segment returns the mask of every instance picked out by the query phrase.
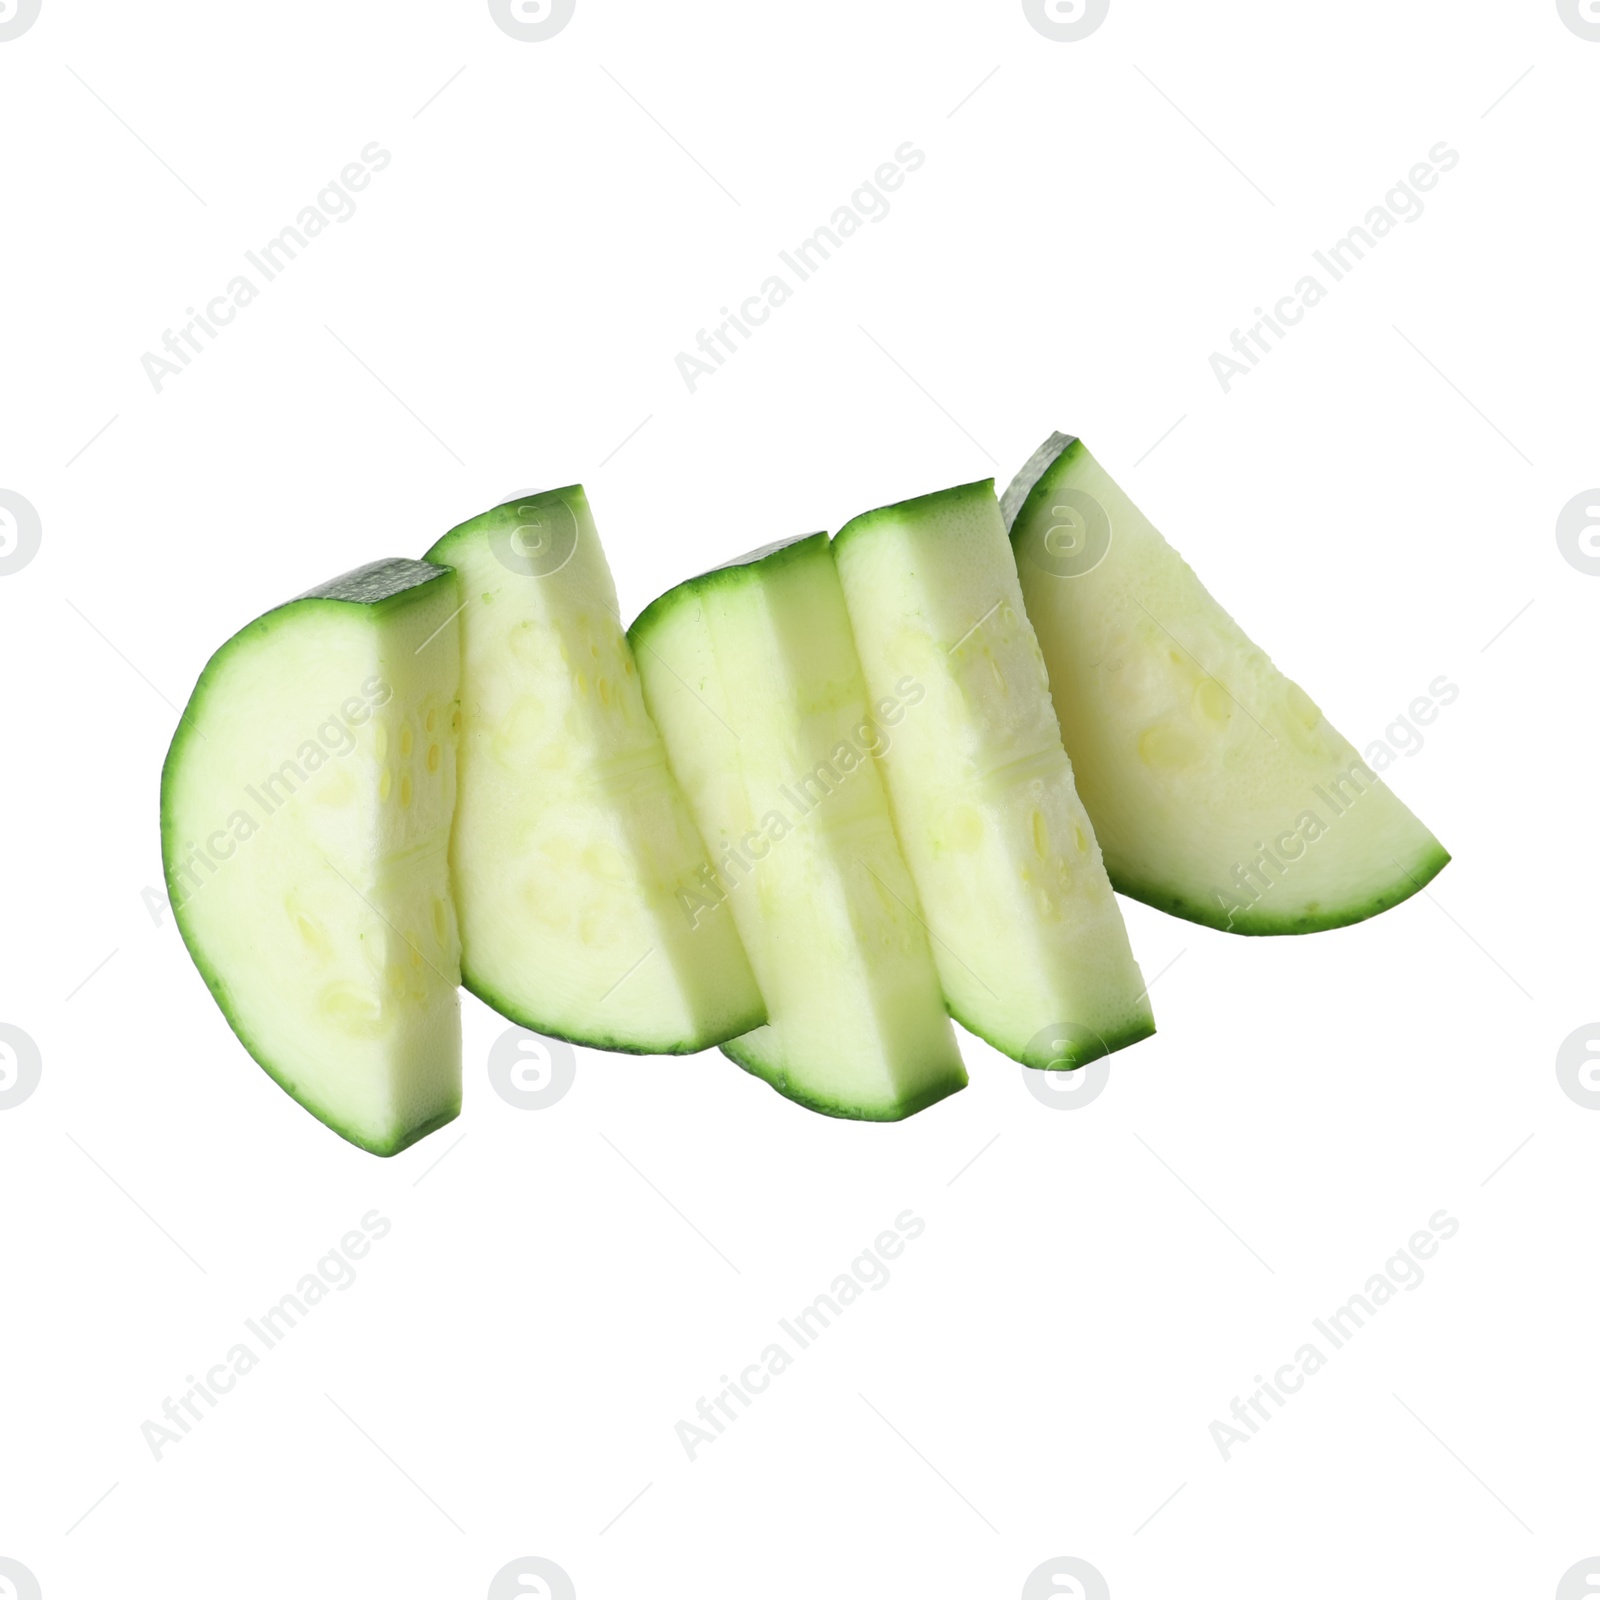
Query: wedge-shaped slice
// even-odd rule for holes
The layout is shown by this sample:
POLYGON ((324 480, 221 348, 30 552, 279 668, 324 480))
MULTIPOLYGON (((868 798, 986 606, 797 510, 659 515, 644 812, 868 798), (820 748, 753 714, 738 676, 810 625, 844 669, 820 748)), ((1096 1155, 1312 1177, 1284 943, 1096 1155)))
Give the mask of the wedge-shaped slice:
POLYGON ((765 549, 679 586, 653 602, 632 627, 646 697, 712 854, 706 885, 685 903, 685 915, 700 916, 730 904, 767 1003, 769 1023, 723 1047, 735 1061, 799 1103, 832 1115, 877 1120, 903 1118, 964 1086, 966 1079, 944 1006, 911 880, 899 850, 872 751, 883 733, 868 713, 865 690, 826 534, 765 549))
POLYGON ((1298 934, 1355 923, 1403 901, 1427 883, 1450 859, 1438 841, 1374 774, 1304 692, 1272 665, 1079 441, 1057 433, 1030 460, 1003 497, 1026 606, 1042 646, 1063 738, 1116 889, 1195 922, 1244 934, 1298 934))
POLYGON ((992 479, 867 512, 840 531, 833 548, 871 701, 888 719, 879 756, 902 849, 920 895, 947 1004, 956 1019, 1004 1052, 1031 1066, 1070 1068, 1148 1036, 1155 1030, 1142 979, 1061 739, 1041 653, 1027 616, 992 479), (895 706, 915 694, 915 706, 895 706))
POLYGON ((573 486, 510 501, 450 531, 427 554, 459 571, 463 662, 460 780, 451 854, 465 986, 508 1017, 539 1032, 610 1049, 644 1053, 687 1053, 715 1045, 764 1021, 765 1009, 729 911, 715 908, 692 920, 679 905, 705 867, 705 849, 643 702, 633 656, 618 619, 614 586, 582 487, 573 486))
POLYGON ((458 651, 452 574, 419 561, 389 560, 359 569, 257 619, 218 650, 202 673, 170 748, 162 778, 162 848, 169 894, 186 945, 228 1021, 249 1052, 284 1089, 336 1132, 374 1154, 393 1154, 456 1116, 460 1102, 458 944, 448 881, 447 848, 454 793, 458 651))

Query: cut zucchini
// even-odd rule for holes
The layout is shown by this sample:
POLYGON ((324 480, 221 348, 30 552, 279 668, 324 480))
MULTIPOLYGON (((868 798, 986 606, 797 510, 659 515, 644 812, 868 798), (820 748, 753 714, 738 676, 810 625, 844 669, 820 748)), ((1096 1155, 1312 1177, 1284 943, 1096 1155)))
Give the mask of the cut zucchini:
POLYGON ((766 1012, 730 912, 715 906, 691 920, 679 900, 697 888, 707 854, 641 697, 633 656, 618 619, 614 586, 582 487, 573 486, 513 500, 451 530, 427 554, 459 573, 463 657, 460 780, 451 852, 465 986, 509 1018, 537 1032, 608 1049, 641 1053, 687 1053, 707 1048, 761 1024, 766 1012))
POLYGON ((1062 742, 1040 648, 1027 618, 992 479, 871 511, 846 525, 833 548, 871 702, 885 724, 880 758, 899 839, 931 930, 933 954, 952 1016, 1003 1052, 1033 1067, 1071 1068, 1148 1036, 1155 1030, 1144 985, 1062 742))
POLYGON ((964 1086, 966 1077, 944 1007, 915 892, 899 850, 872 752, 883 734, 867 710, 866 693, 826 535, 818 534, 765 549, 678 586, 653 602, 631 628, 646 698, 712 856, 702 891, 684 900, 684 915, 701 916, 730 904, 767 1004, 769 1023, 723 1047, 734 1060, 798 1103, 831 1115, 876 1120, 903 1118, 964 1086))
POLYGON ((421 561, 393 560, 370 564, 263 615, 217 650, 201 676, 169 750, 162 777, 163 856, 169 894, 184 941, 230 1025, 257 1062, 293 1097, 340 1135, 374 1154, 391 1155, 458 1115, 460 1101, 458 946, 448 880, 447 847, 454 792, 458 651, 452 576, 421 561))
POLYGON ((1388 789, 1299 687, 1281 674, 1203 587, 1191 570, 1077 439, 1055 433, 1025 466, 1002 500, 1027 608, 1042 647, 1063 738, 1116 889, 1197 923, 1243 934, 1292 934, 1339 927, 1373 916, 1418 892, 1450 859, 1438 840, 1388 789))

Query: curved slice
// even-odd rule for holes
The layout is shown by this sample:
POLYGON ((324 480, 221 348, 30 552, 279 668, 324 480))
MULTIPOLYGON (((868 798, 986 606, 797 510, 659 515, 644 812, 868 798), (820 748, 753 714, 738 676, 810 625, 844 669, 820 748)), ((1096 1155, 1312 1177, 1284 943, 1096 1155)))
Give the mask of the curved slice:
POLYGON ((462 710, 459 793, 450 853, 467 987, 502 1014, 538 1032, 612 1050, 664 1054, 700 1051, 760 1024, 766 1011, 729 912, 713 907, 694 919, 681 906, 705 869, 706 852, 641 696, 634 659, 618 619, 614 586, 583 489, 577 485, 511 501, 449 531, 427 554, 459 573, 462 640, 462 710))
POLYGON ((1055 433, 1026 465, 1003 497, 1027 611, 1040 638, 1064 741, 1114 886, 1123 893, 1198 923, 1242 934, 1291 934, 1339 927, 1371 917, 1417 893, 1450 859, 1436 838, 1388 789, 1299 687, 1281 674, 1203 587, 1191 570, 1077 439, 1055 433))
POLYGON ((631 627, 647 700, 713 856, 709 880, 695 901, 697 909, 730 905, 768 1005, 769 1023, 724 1046, 725 1054, 793 1100, 829 1115, 883 1121, 904 1118, 966 1084, 908 871, 900 853, 872 753, 882 732, 867 710, 866 693, 826 535, 818 534, 761 551, 680 585, 654 601, 631 627))
POLYGON ((879 757, 900 841, 933 935, 933 952, 951 1015, 997 1048, 1033 1067, 1069 1068, 1141 1040, 1155 1031, 1145 987, 1063 746, 1042 657, 1027 615, 991 479, 864 513, 837 534, 833 550, 872 703, 893 706, 896 689, 913 684, 928 702, 894 715, 879 757))
POLYGON ((448 880, 447 847, 455 779, 453 715, 459 681, 452 575, 422 562, 391 559, 358 570, 262 616, 221 647, 203 670, 168 754, 162 776, 162 842, 168 891, 185 944, 232 1028, 257 1062, 293 1097, 341 1136, 376 1154, 392 1155, 458 1115, 460 1103, 458 948, 448 880))

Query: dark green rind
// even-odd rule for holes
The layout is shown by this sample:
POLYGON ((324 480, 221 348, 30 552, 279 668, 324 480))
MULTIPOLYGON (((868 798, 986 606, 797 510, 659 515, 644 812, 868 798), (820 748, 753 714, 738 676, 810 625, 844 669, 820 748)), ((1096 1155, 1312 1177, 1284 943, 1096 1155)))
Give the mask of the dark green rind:
POLYGON ((461 1107, 459 1101, 452 1109, 422 1123, 402 1135, 390 1144, 382 1146, 366 1143, 340 1128, 335 1124, 329 1123, 310 1107, 306 1107, 320 1121, 351 1143, 370 1153, 384 1157, 393 1156, 409 1148, 427 1136, 453 1121, 459 1116, 461 1107))
POLYGON ((447 549, 464 537, 486 533, 513 519, 511 509, 535 501, 557 500, 574 503, 587 508, 586 494, 581 484, 573 484, 554 489, 538 491, 513 497, 451 528, 424 553, 423 561, 438 564, 448 564, 447 549))
MULTIPOLYGON (((1045 1067, 1019 1054, 976 1026, 953 1007, 948 1007, 950 1015, 960 1025, 1003 1055, 1035 1070, 1071 1071, 1151 1037, 1157 1032, 1153 1016, 1149 1015, 1108 1039, 1085 1026, 1084 1031, 1096 1033, 1102 1047, 1083 1052, 1066 1067, 1045 1067)), ((1065 1059, 1059 1055, 1051 1059, 1058 1061, 1065 1059)))
POLYGON ((1233 917, 1232 923, 1219 906, 1205 906, 1176 893, 1136 883, 1110 872, 1113 887, 1120 893, 1165 912, 1217 930, 1243 936, 1284 936, 1329 931, 1363 922, 1406 901, 1421 890, 1452 860, 1449 854, 1441 845, 1413 870, 1401 868, 1407 882, 1393 884, 1363 902, 1327 912, 1310 913, 1297 917, 1256 914, 1254 907, 1233 917))
POLYGON ((765 546, 678 584, 653 600, 641 611, 627 631, 630 644, 640 644, 656 622, 692 593, 704 593, 719 587, 750 582, 758 570, 768 574, 778 566, 828 550, 828 535, 820 532, 765 546))
POLYGON ((739 1052, 729 1042, 721 1045, 722 1053, 748 1073, 762 1081, 783 1097, 813 1112, 843 1120, 886 1123, 901 1121, 965 1088, 968 1081, 964 1072, 959 1082, 951 1081, 933 1085, 919 1095, 883 1109, 867 1109, 810 1095, 794 1087, 783 1074, 739 1052))
POLYGON ((889 514, 919 514, 940 509, 947 505, 957 505, 967 500, 993 498, 994 480, 990 478, 948 488, 871 510, 854 517, 841 528, 832 541, 835 548, 864 528, 870 527, 889 514))
POLYGON ((160 814, 163 878, 179 935, 193 963, 236 1038, 271 1080, 324 1126, 359 1149, 381 1156, 395 1155, 458 1116, 461 1105, 382 1144, 370 1142, 336 1122, 303 1097, 249 1037, 225 996, 226 982, 213 971, 191 938, 180 898, 183 892, 174 868, 175 838, 169 793, 190 740, 198 734, 193 712, 201 705, 222 662, 247 638, 272 631, 275 617, 291 607, 315 604, 383 606, 433 581, 454 578, 450 568, 434 565, 429 574, 409 575, 398 570, 425 566, 400 557, 361 567, 261 615, 223 643, 207 661, 186 704, 163 765, 160 788, 160 814), (392 569, 387 579, 372 576, 383 569, 392 569))
POLYGON ((1033 454, 1016 475, 1001 497, 1001 511, 1008 533, 1013 533, 1023 513, 1030 508, 1036 498, 1044 498, 1059 466, 1071 460, 1083 447, 1080 439, 1055 431, 1033 454))
POLYGON ((632 1055, 690 1055, 715 1047, 765 1024, 768 1020, 764 1006, 725 1033, 719 1030, 714 1035, 687 1042, 681 1040, 649 1044, 625 1042, 604 1034, 580 1034, 563 1032, 539 1020, 500 997, 488 986, 479 982, 463 966, 462 986, 498 1013, 517 1025, 545 1037, 557 1039, 579 1046, 632 1055))

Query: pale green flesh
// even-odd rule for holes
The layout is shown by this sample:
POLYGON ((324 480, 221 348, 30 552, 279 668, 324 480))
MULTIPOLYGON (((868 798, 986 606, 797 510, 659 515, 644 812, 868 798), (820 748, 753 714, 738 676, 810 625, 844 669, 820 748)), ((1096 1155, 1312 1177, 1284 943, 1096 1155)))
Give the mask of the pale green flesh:
POLYGON ((840 532, 833 549, 870 697, 875 705, 909 701, 885 730, 880 758, 898 835, 930 928, 933 952, 951 1014, 996 1047, 1032 1066, 1072 1067, 1154 1032, 1145 986, 1062 743, 1040 650, 1027 618, 999 506, 988 481, 867 513, 840 532))
POLYGON ((375 1153, 392 1154, 456 1115, 460 1104, 458 947, 448 879, 447 844, 455 781, 455 743, 450 724, 459 680, 451 575, 412 563, 385 563, 266 614, 217 651, 193 694, 163 771, 163 848, 169 892, 185 942, 227 1018, 252 1055, 290 1094, 341 1135, 375 1153))
POLYGON ((1244 934, 1296 933, 1346 925, 1384 910, 1420 889, 1449 859, 1440 843, 1370 770, 1305 693, 1272 665, 1082 445, 1056 436, 1007 495, 1013 546, 1026 606, 1042 647, 1062 734, 1114 885, 1123 892, 1198 922, 1244 934), (1096 525, 1110 533, 1104 556, 1086 572, 1060 573, 1085 564, 1073 554, 1086 536, 1095 550, 1096 525))
POLYGON ((836 1115, 878 1120, 901 1118, 964 1086, 966 1078, 944 1008, 912 881, 903 862, 871 751, 875 740, 845 608, 825 536, 817 535, 754 562, 709 573, 661 597, 633 626, 645 696, 710 850, 715 882, 686 905, 692 915, 725 903, 732 909, 766 1000, 769 1023, 724 1047, 734 1059, 801 1104, 836 1115))
POLYGON ((766 1013, 730 912, 719 907, 692 921, 679 904, 705 867, 706 851, 643 702, 631 649, 618 621, 614 586, 583 490, 576 486, 512 502, 451 531, 428 554, 459 573, 463 650, 460 779, 451 855, 466 985, 505 1015, 538 1031, 617 1050, 680 1054, 717 1044, 760 1023, 766 1013))

